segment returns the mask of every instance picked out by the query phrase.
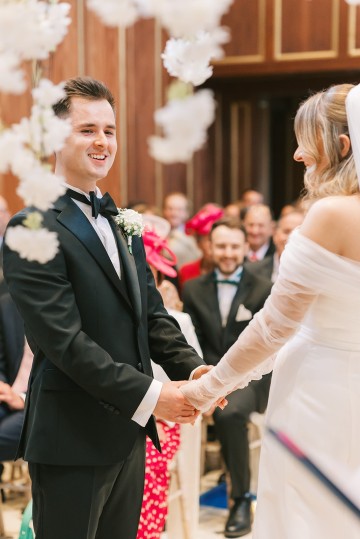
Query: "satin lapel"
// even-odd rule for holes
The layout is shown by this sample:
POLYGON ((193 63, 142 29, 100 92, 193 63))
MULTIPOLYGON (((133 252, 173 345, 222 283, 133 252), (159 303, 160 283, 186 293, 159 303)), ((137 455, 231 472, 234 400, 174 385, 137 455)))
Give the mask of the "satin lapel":
POLYGON ((123 267, 130 297, 135 313, 140 322, 142 311, 141 298, 140 285, 139 287, 138 275, 134 258, 129 252, 127 242, 123 234, 112 218, 109 221, 117 241, 123 267))
POLYGON ((64 202, 64 196, 55 204, 55 209, 61 210, 57 218, 57 220, 79 239, 116 288, 122 295, 130 307, 132 306, 127 295, 125 284, 119 278, 109 257, 101 241, 83 212, 67 197, 64 202))
POLYGON ((244 268, 240 281, 240 282, 233 300, 229 313, 228 318, 227 325, 233 322, 236 316, 239 306, 244 303, 251 289, 251 278, 244 268))
POLYGON ((205 307, 208 313, 210 318, 211 328, 209 328, 212 333, 217 333, 219 339, 221 339, 222 325, 221 317, 217 292, 217 287, 214 281, 214 274, 212 273, 207 275, 203 282, 204 289, 203 298, 205 301, 205 307))

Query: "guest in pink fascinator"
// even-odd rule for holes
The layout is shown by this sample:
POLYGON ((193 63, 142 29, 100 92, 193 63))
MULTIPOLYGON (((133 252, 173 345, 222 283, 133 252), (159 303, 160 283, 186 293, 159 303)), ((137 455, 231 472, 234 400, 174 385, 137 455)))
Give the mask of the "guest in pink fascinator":
MULTIPOLYGON (((146 460, 144 492, 139 525, 137 539, 160 539, 165 526, 168 510, 168 495, 170 478, 169 465, 180 446, 180 425, 157 419, 157 428, 161 445, 162 453, 158 452, 149 437, 146 437, 146 460)), ((167 235, 167 220, 151 215, 149 219, 143 215, 144 219, 145 229, 142 236, 146 253, 146 259, 153 273, 156 285, 163 299, 166 309, 178 322, 188 342, 201 354, 201 350, 189 315, 182 312, 182 305, 176 287, 163 277, 175 277, 177 273, 174 267, 176 263, 176 256, 170 248, 165 237, 158 234, 167 235)), ((152 362, 154 378, 164 382, 168 380, 166 374, 156 363, 152 362)))
POLYGON ((190 235, 194 235, 196 238, 198 246, 202 253, 202 257, 197 260, 184 265, 179 270, 178 275, 180 290, 186 281, 204 274, 208 273, 213 270, 213 266, 210 248, 210 244, 209 235, 213 224, 224 215, 224 210, 219 206, 210 202, 204 206, 186 223, 185 228, 186 233, 190 235))

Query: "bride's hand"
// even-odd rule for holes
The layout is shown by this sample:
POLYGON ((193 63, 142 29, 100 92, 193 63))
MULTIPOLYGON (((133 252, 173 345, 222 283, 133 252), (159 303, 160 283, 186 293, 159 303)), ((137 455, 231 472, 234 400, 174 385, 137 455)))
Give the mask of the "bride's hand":
POLYGON ((192 379, 195 380, 199 379, 200 377, 210 371, 214 366, 212 365, 205 365, 196 369, 193 375, 192 379))

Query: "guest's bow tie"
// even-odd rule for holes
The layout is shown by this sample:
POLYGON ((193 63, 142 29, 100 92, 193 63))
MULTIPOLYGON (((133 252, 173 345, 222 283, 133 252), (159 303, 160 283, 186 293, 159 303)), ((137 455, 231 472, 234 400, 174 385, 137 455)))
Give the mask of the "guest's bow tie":
POLYGON ((215 283, 218 284, 227 284, 235 286, 238 286, 240 281, 241 280, 237 280, 219 279, 215 279, 215 283))
POLYGON ((117 215, 118 211, 116 206, 112 198, 109 193, 105 193, 101 199, 97 197, 94 191, 89 192, 90 200, 83 194, 77 192, 71 189, 67 189, 67 194, 72 198, 79 201, 91 206, 92 208, 92 216, 96 218, 98 217, 99 213, 107 218, 111 215, 117 215))

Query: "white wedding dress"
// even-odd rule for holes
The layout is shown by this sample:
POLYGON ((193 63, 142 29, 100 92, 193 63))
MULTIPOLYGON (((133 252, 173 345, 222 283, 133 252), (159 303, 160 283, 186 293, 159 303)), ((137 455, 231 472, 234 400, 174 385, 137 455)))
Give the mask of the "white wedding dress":
MULTIPOLYGON (((192 403, 204 410, 220 396, 236 387, 243 387, 253 378, 257 378, 274 368, 266 419, 266 424, 275 429, 281 429, 296 441, 300 447, 314 455, 335 461, 354 472, 360 469, 360 263, 339 256, 323 248, 296 230, 292 235, 282 256, 279 276, 265 305, 216 367, 204 377, 181 388, 192 403)), ((360 539, 360 522, 315 478, 267 434, 264 438, 261 453, 258 496, 253 537, 257 539, 360 539)))

